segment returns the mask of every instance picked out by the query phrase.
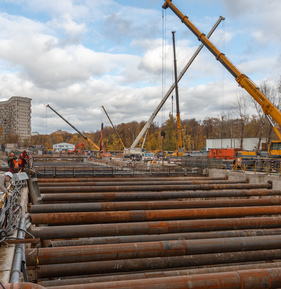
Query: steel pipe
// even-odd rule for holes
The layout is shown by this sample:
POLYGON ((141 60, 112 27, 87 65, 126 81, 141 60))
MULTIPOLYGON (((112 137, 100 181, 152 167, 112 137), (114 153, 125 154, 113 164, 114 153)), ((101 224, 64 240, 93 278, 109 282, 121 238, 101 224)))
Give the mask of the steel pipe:
POLYGON ((113 244, 124 243, 147 242, 159 241, 176 240, 182 240, 203 239, 220 238, 243 237, 253 236, 252 237, 271 235, 277 235, 281 234, 281 229, 277 229, 266 230, 247 230, 243 231, 239 230, 233 231, 223 231, 207 232, 185 233, 166 234, 154 235, 141 235, 129 236, 107 237, 84 238, 76 240, 66 240, 52 241, 52 247, 80 246, 89 245, 113 244))
POLYGON ((83 212, 61 213, 52 213, 30 214, 33 225, 43 224, 53 225, 84 224, 113 223, 126 222, 150 221, 171 220, 203 219, 216 218, 234 218, 250 216, 273 215, 281 214, 281 206, 267 206, 263 207, 241 207, 219 208, 188 209, 166 210, 155 210, 121 211, 99 212, 83 212))
MULTIPOLYGON (((199 289, 203 288, 208 289, 221 289, 225 288, 246 289, 251 289, 280 288, 281 272, 281 268, 273 268, 271 269, 261 269, 219 273, 200 275, 171 277, 150 279, 113 282, 90 284, 84 284, 83 289, 91 288, 98 289, 122 288, 135 289, 156 288, 185 289, 189 288, 195 289, 199 289)), ((79 285, 74 285, 67 287, 70 289, 80 288, 79 285)))
POLYGON ((218 178, 210 177, 196 177, 198 176, 190 177, 173 177, 169 176, 165 177, 154 177, 156 176, 140 177, 124 176, 120 177, 116 176, 108 178, 109 177, 86 177, 81 178, 77 177, 73 178, 63 178, 59 177, 53 178, 38 178, 38 182, 41 184, 46 183, 46 184, 57 183, 66 183, 66 184, 70 182, 81 182, 86 183, 88 182, 107 181, 111 182, 112 181, 116 182, 117 181, 121 182, 129 180, 130 181, 147 181, 151 180, 158 181, 178 181, 199 180, 227 180, 228 176, 223 177, 216 177, 218 178))
MULTIPOLYGON (((15 252, 12 269, 11 272, 11 276, 9 281, 12 283, 17 283, 19 282, 22 269, 25 264, 24 260, 25 254, 25 248, 24 244, 20 243, 16 245, 15 252)), ((18 239, 24 239, 25 237, 25 231, 27 228, 26 224, 28 217, 29 219, 29 214, 27 213, 20 219, 18 231, 17 236, 18 239)))
POLYGON ((3 285, 5 289, 45 289, 45 287, 41 286, 42 285, 31 283, 25 282, 21 282, 19 283, 13 283, 5 284, 3 285))
MULTIPOLYGON (((232 272, 227 272, 186 276, 177 276, 173 277, 157 278, 138 280, 128 280, 113 282, 109 282, 90 284, 83 284, 83 289, 108 289, 112 288, 133 289, 161 288, 178 289, 221 289, 225 288, 246 289, 269 289, 280 288, 281 276, 281 268, 267 268, 265 269, 260 269, 244 270, 232 272)), ((67 289, 81 289, 80 285, 69 285, 67 289)), ((58 289, 58 287, 52 287, 52 289, 58 289)))
POLYGON ((68 202, 97 201, 129 201, 150 200, 159 200, 185 198, 207 198, 230 197, 239 197, 262 196, 268 196, 272 195, 281 196, 281 190, 259 190, 253 189, 255 190, 232 190, 210 191, 185 191, 163 192, 130 192, 124 193, 120 192, 94 193, 78 193, 80 192, 72 193, 42 194, 41 197, 44 202, 59 202, 64 201, 68 202))
POLYGON ((281 217, 274 216, 276 217, 264 217, 242 218, 238 218, 194 220, 167 221, 153 222, 142 222, 126 223, 106 224, 80 225, 37 227, 32 227, 28 230, 35 238, 39 238, 44 240, 49 239, 77 238, 90 237, 111 236, 134 235, 143 235, 147 234, 151 235, 156 234, 162 234, 186 232, 200 232, 224 230, 231 230, 235 227, 237 230, 252 229, 280 228, 281 224, 281 217))
POLYGON ((256 206, 264 206, 281 205, 281 198, 261 198, 259 199, 226 199, 199 200, 161 201, 149 201, 127 202, 112 202, 94 203, 56 204, 30 205, 28 207, 28 212, 33 214, 38 213, 51 213, 74 212, 84 212, 115 211, 138 210, 172 209, 191 208, 199 208, 222 207, 233 207, 256 206))
POLYGON ((113 275, 107 275, 95 277, 90 277, 66 279, 61 279, 41 281, 39 283, 40 285, 48 287, 55 286, 64 286, 68 285, 81 284, 79 285, 90 283, 111 282, 127 280, 146 279, 177 276, 192 275, 203 274, 224 272, 228 272, 240 270, 258 269, 265 268, 276 268, 281 267, 281 262, 268 262, 266 263, 254 263, 245 265, 241 265, 218 267, 201 268, 195 269, 175 270, 155 271, 136 273, 132 273, 113 275))
POLYGON ((87 262, 44 265, 38 266, 38 279, 47 278, 64 277, 69 276, 90 275, 108 273, 127 272, 149 270, 165 269, 172 268, 189 267, 213 265, 218 264, 251 262, 256 261, 267 261, 281 258, 281 250, 267 250, 224 253, 208 254, 183 256, 147 258, 139 259, 118 260, 110 261, 87 262))
POLYGON ((38 263, 39 265, 67 263, 113 260, 145 258, 162 257, 192 255, 214 253, 237 252, 237 251, 270 250, 280 248, 281 236, 274 236, 249 237, 234 238, 193 240, 180 240, 153 242, 116 244, 113 247, 112 244, 106 245, 79 246, 69 247, 41 248, 36 250, 32 249, 26 249, 26 262, 28 266, 34 266, 38 263))
POLYGON ((239 184, 208 184, 182 185, 136 185, 126 186, 122 185, 112 186, 76 186, 54 187, 40 187, 40 192, 45 193, 78 192, 76 191, 83 192, 114 192, 137 191, 158 191, 181 190, 208 190, 239 189, 257 189, 266 188, 271 189, 271 183, 256 184, 252 184, 246 183, 242 184, 238 183, 239 184))
POLYGON ((238 180, 239 181, 231 180, 192 180, 178 181, 180 180, 174 181, 176 180, 172 181, 166 179, 166 180, 155 181, 155 180, 144 181, 142 180, 136 181, 138 180, 132 181, 124 181, 120 182, 120 181, 115 182, 111 181, 97 182, 86 182, 82 184, 78 182, 74 182, 60 183, 61 182, 53 183, 46 183, 41 187, 44 188, 71 186, 120 186, 118 185, 127 186, 131 186, 158 185, 182 185, 203 184, 235 184, 248 183, 248 180, 242 180, 244 181, 238 180))

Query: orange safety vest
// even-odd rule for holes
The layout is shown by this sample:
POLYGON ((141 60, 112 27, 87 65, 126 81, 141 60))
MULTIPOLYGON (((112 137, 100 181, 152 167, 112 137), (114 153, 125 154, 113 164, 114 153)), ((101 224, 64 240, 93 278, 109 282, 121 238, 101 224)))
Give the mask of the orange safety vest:
POLYGON ((14 159, 13 158, 14 168, 18 168, 18 162, 14 159))

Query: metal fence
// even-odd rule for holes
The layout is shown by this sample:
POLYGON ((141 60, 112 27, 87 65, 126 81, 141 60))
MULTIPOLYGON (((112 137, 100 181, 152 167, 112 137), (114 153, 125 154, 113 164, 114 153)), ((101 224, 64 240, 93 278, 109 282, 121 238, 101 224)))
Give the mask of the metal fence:
POLYGON ((239 163, 232 160, 228 160, 209 158, 205 156, 200 157, 182 157, 181 162, 181 166, 186 168, 193 169, 202 170, 206 168, 226 169, 236 171, 251 171, 257 173, 272 174, 277 175, 281 175, 281 159, 264 158, 248 159, 244 159, 239 163))
POLYGON ((208 168, 226 168, 226 166, 223 161, 222 159, 211 159, 206 156, 202 156, 194 157, 187 156, 181 158, 181 166, 187 168, 197 169, 202 171, 203 169, 208 168))
POLYGON ((159 176, 163 175, 167 176, 174 175, 201 175, 202 171, 201 169, 184 168, 180 166, 150 166, 150 167, 134 165, 123 167, 112 167, 80 166, 46 166, 34 167, 36 172, 37 176, 41 177, 48 176, 60 177, 91 176, 124 176, 147 175, 159 176))

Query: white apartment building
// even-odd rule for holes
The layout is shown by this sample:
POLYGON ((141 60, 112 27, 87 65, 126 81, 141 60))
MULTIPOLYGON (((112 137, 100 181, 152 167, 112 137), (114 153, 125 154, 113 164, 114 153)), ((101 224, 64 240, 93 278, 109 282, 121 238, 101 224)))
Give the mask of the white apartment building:
POLYGON ((31 137, 31 98, 16 96, 12 96, 9 100, 0 102, 0 125, 2 129, 2 137, 6 138, 8 134, 16 134, 20 135, 21 140, 23 140, 31 137))

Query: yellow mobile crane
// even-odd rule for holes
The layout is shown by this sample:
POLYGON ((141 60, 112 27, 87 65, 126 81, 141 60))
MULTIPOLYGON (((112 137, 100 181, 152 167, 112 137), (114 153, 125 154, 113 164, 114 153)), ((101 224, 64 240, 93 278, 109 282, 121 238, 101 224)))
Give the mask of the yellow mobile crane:
POLYGON ((48 104, 46 107, 48 107, 61 118, 76 131, 77 131, 79 135, 80 135, 92 145, 96 150, 100 151, 100 147, 98 146, 86 136, 71 124, 63 117, 48 104))
POLYGON ((278 140, 271 141, 268 150, 269 156, 274 157, 281 157, 281 135, 277 128, 273 123, 272 118, 281 127, 281 113, 274 104, 272 104, 260 90, 258 86, 250 79, 244 74, 239 71, 227 58, 223 53, 219 51, 213 43, 201 32, 198 29, 188 18, 188 17, 181 12, 172 2, 172 0, 166 0, 162 7, 165 9, 170 8, 193 33, 206 47, 215 57, 234 77, 238 84, 248 92, 259 104, 262 108, 265 114, 278 138, 278 140))

